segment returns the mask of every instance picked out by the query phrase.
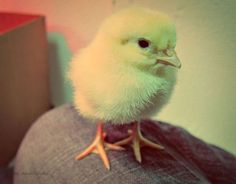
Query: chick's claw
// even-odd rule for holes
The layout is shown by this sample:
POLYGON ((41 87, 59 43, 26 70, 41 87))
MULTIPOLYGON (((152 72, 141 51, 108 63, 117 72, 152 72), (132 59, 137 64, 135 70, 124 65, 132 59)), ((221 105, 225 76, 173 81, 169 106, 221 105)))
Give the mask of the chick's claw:
POLYGON ((103 162, 105 167, 109 170, 110 170, 110 163, 106 153, 106 150, 115 150, 117 151, 124 150, 124 148, 118 145, 113 144, 105 142, 106 133, 103 132, 103 124, 101 123, 98 124, 97 133, 93 142, 81 153, 74 159, 79 160, 80 160, 92 153, 94 153, 99 154, 103 162))
POLYGON ((121 146, 126 145, 131 143, 132 145, 132 146, 136 160, 141 163, 142 160, 141 155, 140 148, 143 146, 148 146, 157 149, 161 150, 165 148, 164 147, 147 139, 144 137, 143 136, 140 129, 140 124, 137 122, 135 122, 133 126, 133 130, 128 130, 128 132, 129 136, 126 138, 122 140, 115 143, 115 145, 121 146))

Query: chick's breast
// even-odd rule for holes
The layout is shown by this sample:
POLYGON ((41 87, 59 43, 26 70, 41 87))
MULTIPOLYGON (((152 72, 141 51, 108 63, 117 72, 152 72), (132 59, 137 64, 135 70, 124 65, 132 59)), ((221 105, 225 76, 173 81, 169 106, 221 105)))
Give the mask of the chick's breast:
POLYGON ((155 75, 147 73, 125 66, 119 64, 119 61, 114 59, 110 52, 103 52, 104 49, 95 49, 92 47, 88 47, 82 51, 79 55, 72 60, 71 66, 70 77, 73 83, 74 89, 74 102, 76 107, 81 114, 86 117, 95 120, 102 120, 105 122, 110 121, 115 124, 130 123, 130 121, 137 120, 148 117, 158 112, 161 108, 168 100, 175 82, 175 70, 170 67, 163 68, 162 75, 155 75), (106 62, 108 58, 110 58, 110 62, 106 62))

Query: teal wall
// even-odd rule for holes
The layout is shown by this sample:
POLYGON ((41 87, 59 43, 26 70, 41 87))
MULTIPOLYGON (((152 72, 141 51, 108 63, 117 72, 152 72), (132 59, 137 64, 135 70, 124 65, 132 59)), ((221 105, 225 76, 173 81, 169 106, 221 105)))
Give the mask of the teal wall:
POLYGON ((54 106, 58 106, 71 101, 72 99, 72 89, 70 81, 67 78, 67 73, 72 54, 69 48, 66 40, 62 33, 53 32, 49 33, 48 32, 49 52, 50 74, 50 80, 51 94, 52 102, 54 106))

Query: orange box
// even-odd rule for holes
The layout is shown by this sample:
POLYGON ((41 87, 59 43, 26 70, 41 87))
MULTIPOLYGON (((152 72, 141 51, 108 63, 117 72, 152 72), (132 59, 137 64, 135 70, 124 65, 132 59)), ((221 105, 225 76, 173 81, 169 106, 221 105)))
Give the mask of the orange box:
POLYGON ((49 91, 49 75, 48 52, 48 47, 45 28, 45 20, 44 16, 7 13, 0 13, 0 166, 5 165, 13 158, 25 133, 32 123, 43 113, 49 109, 51 105, 49 91))

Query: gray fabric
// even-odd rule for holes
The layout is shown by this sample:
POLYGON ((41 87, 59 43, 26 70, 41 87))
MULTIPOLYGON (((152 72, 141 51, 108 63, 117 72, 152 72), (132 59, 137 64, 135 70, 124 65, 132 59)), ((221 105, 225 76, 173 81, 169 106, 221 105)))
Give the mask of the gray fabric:
MULTIPOLYGON (((133 153, 130 147, 126 147, 126 151, 109 151, 108 154, 111 164, 111 171, 106 170, 97 154, 92 154, 82 160, 78 161, 74 160, 75 156, 91 143, 95 135, 96 129, 96 125, 91 123, 84 119, 77 113, 72 105, 67 104, 48 112, 35 122, 27 134, 18 152, 14 174, 14 184, 84 184, 101 183, 106 184, 111 183, 116 184, 147 184, 184 183, 188 184, 203 183, 236 183, 236 158, 229 153, 214 146, 207 144, 191 135, 183 129, 165 123, 146 120, 142 121, 141 128, 144 136, 165 146, 165 150, 159 151, 151 148, 143 147, 142 152, 143 163, 139 164, 135 159, 133 153)), ((127 136, 127 131, 130 125, 115 126, 109 125, 105 126, 108 136, 108 141, 113 142, 127 136)))
POLYGON ((11 167, 0 167, 0 184, 12 184, 13 182, 13 178, 12 176, 13 172, 13 168, 11 167))

